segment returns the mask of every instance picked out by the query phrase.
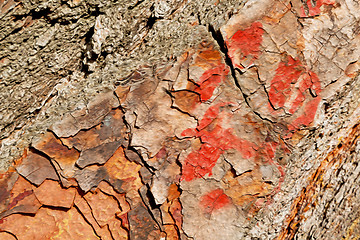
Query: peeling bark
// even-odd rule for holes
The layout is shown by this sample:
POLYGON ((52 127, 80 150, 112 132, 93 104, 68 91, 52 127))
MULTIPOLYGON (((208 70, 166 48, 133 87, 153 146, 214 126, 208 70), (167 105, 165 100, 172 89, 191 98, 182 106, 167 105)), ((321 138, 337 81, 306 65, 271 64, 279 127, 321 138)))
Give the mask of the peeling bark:
POLYGON ((265 0, 244 2, 203 0, 197 1, 165 0, 149 1, 65 1, 37 2, 4 0, 0 4, 0 76, 1 94, 0 139, 1 143, 0 176, 0 239, 252 239, 357 239, 359 235, 359 167, 358 160, 359 116, 359 50, 358 24, 360 17, 360 5, 353 0, 283 1, 265 0))

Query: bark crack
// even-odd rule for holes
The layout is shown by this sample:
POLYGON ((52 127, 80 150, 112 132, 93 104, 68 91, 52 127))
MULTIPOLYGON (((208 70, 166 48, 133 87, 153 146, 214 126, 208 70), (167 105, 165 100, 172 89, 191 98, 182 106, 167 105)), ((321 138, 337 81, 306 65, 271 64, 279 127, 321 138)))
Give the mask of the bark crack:
MULTIPOLYGON (((230 69, 231 75, 234 80, 235 85, 240 91, 245 101, 246 105, 250 108, 252 112, 262 120, 267 121, 273 124, 274 122, 270 119, 267 118, 263 116, 252 108, 248 98, 250 97, 245 93, 244 92, 237 78, 236 73, 237 69, 234 67, 231 59, 228 53, 228 50, 225 42, 220 31, 219 30, 215 30, 213 26, 209 23, 208 29, 211 34, 211 35, 218 45, 220 49, 221 52, 225 55, 225 59, 224 59, 226 64, 230 69)), ((237 72, 241 75, 244 74, 240 71, 237 72)))

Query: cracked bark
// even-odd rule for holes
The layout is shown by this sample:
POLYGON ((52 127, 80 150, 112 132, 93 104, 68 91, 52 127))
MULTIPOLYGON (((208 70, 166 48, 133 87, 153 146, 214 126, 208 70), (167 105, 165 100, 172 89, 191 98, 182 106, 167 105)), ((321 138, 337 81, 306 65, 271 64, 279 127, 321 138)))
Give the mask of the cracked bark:
POLYGON ((357 2, 350 0, 287 1, 264 0, 250 2, 205 0, 107 1, 22 1, 2 0, 0 4, 0 101, 0 144, 0 239, 282 239, 359 239, 359 144, 359 47, 358 26, 360 9, 357 2))

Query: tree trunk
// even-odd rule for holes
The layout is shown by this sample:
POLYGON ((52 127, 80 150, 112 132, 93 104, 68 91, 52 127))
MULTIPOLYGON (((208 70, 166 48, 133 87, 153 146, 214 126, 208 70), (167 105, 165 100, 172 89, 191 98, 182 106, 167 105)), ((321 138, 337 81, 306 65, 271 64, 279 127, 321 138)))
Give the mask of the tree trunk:
POLYGON ((360 127, 359 37, 360 5, 356 0, 265 0, 253 1, 189 0, 55 1, 28 1, 0 0, 0 102, 0 137, 1 145, 0 168, 0 239, 214 239, 358 239, 360 235, 359 195, 360 169, 358 162, 360 127))

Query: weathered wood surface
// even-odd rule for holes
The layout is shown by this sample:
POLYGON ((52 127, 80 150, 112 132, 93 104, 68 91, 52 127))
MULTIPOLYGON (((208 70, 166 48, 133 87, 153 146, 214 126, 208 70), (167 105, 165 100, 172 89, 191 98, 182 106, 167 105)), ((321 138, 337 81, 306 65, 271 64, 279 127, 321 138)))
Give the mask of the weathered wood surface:
POLYGON ((360 8, 358 1, 349 0, 285 1, 266 0, 242 2, 201 0, 195 1, 71 1, 21 2, 1 0, 0 5, 0 60, 1 112, 0 239, 9 239, 279 239, 358 239, 360 235, 359 186, 360 84, 358 79, 360 48, 359 28, 360 8))

